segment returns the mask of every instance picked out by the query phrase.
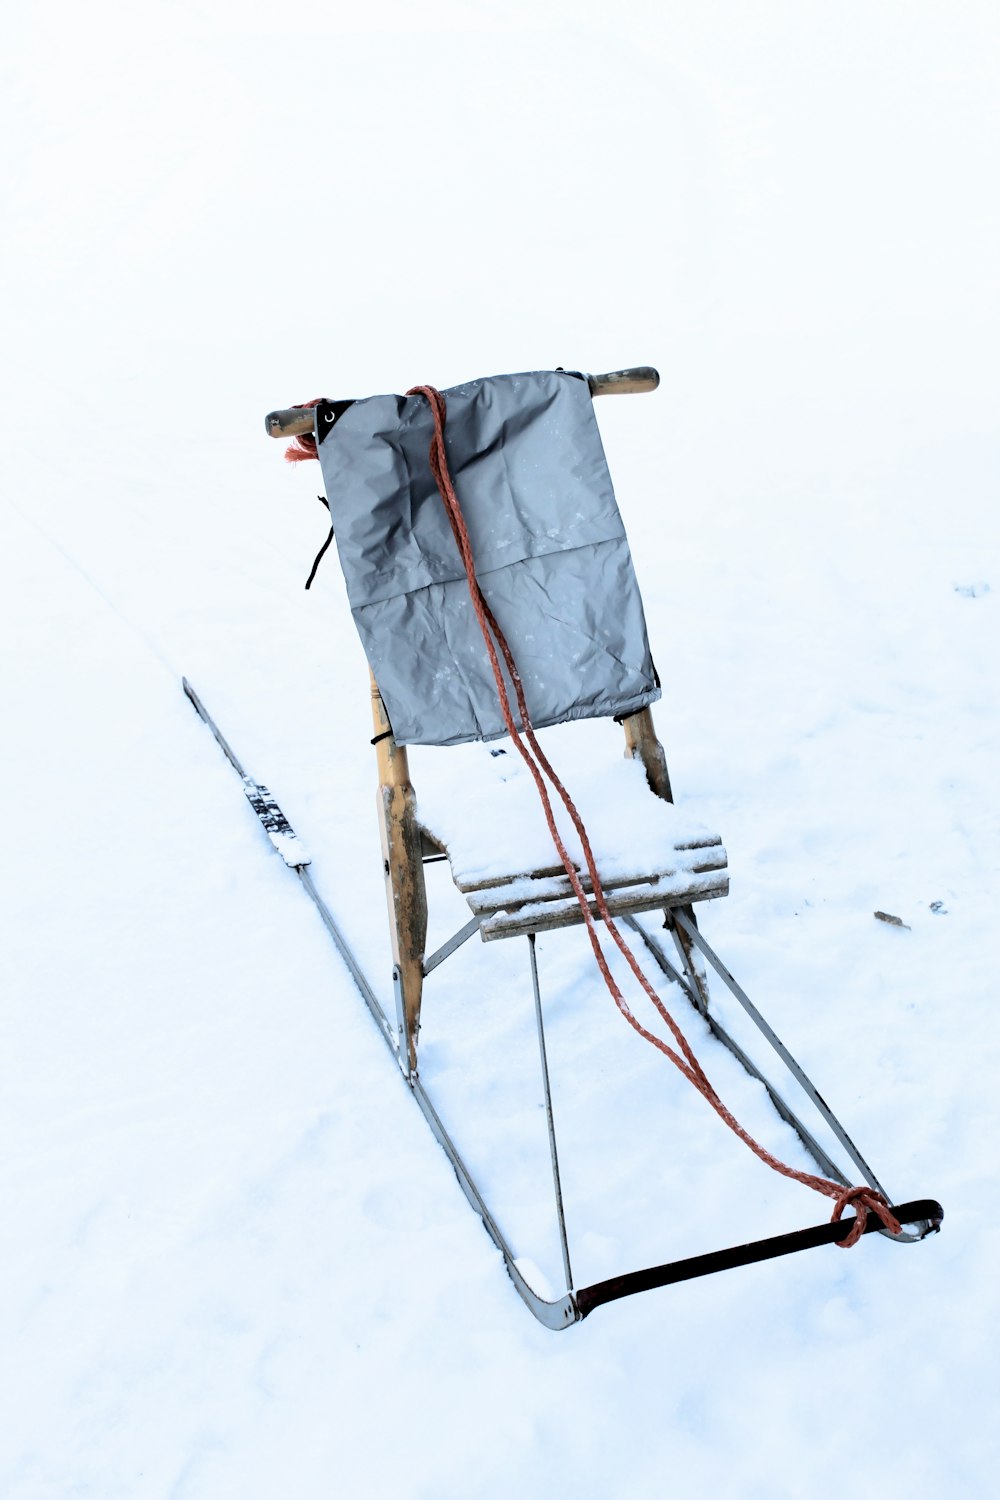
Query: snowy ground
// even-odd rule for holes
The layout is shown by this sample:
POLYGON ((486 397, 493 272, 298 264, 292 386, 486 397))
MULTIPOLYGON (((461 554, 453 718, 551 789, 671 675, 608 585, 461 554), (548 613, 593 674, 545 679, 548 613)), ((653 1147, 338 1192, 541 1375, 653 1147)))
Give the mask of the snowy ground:
MULTIPOLYGON (((327 1497, 803 1500, 844 1484, 855 1494, 992 1496, 997 1462, 997 940, 998 368, 997 23, 992 6, 912 4, 449 4, 356 8, 305 1, 281 17, 256 4, 21 9, 3 67, 8 167, 0 552, 5 770, 4 997, 0 1012, 0 1494, 12 1500, 327 1497), (557 1336, 531 1321, 398 1078, 314 911, 261 835, 232 772, 179 689, 190 677, 252 774, 269 785, 313 853, 315 878, 389 1003, 365 668, 331 555, 309 595, 300 587, 326 527, 310 465, 284 466, 260 419, 274 405, 558 364, 600 370, 648 360, 664 373, 659 393, 597 406, 665 688, 657 719, 683 811, 723 833, 733 893, 704 911, 702 927, 814 1076, 894 1195, 941 1198, 944 1233, 914 1249, 873 1238, 619 1303, 557 1336)), ((568 1212, 580 1280, 824 1218, 824 1204, 758 1166, 616 1016, 570 934, 540 943, 568 1212)), ((557 1283, 559 1256, 539 1189, 545 1146, 521 945, 468 945, 430 994, 424 1073, 534 1275, 557 1283)), ((796 1150, 754 1089, 706 1042, 702 1060, 750 1126, 787 1154, 796 1150)), ((432 942, 463 910, 441 889, 432 942)), ((414 779, 443 774, 423 751, 414 779)))

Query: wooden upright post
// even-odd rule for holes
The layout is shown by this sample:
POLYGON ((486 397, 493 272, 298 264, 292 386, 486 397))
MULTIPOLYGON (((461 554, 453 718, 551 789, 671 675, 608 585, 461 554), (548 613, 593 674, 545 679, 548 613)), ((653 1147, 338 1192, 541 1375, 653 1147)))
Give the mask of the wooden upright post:
POLYGON ((418 1037, 427 926, 427 908, 420 835, 416 819, 414 790, 410 781, 406 748, 395 743, 379 690, 372 673, 371 678, 372 715, 379 776, 378 810, 393 960, 401 1004, 400 1057, 406 1061, 408 1074, 416 1072, 418 1037))
POLYGON ((651 790, 665 801, 673 803, 672 793, 664 750, 656 735, 651 710, 648 706, 622 720, 626 743, 626 757, 640 760, 644 767, 651 790))
MULTIPOLYGON (((626 744, 626 757, 640 760, 644 767, 648 784, 653 792, 667 802, 674 802, 664 750, 655 732, 651 709, 647 707, 622 719, 626 744)), ((668 911, 667 918, 683 951, 688 969, 697 990, 702 1009, 707 1012, 709 1000, 707 975, 699 953, 683 928, 672 921, 668 911)), ((693 910, 688 906, 683 909, 693 924, 697 925, 693 910)))

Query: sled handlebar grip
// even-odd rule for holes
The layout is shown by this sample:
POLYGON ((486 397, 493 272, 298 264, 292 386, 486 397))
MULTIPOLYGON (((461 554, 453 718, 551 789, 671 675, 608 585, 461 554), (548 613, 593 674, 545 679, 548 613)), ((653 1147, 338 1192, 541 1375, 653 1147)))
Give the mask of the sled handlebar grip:
POLYGON ((265 428, 268 435, 274 438, 289 438, 311 433, 314 425, 314 413, 312 408, 293 407, 269 412, 265 418, 265 428))
MULTIPOLYGON (((654 391, 659 385, 659 375, 654 367, 641 366, 584 377, 592 396, 620 393, 641 393, 654 391)), ((265 418, 265 429, 268 435, 274 438, 289 438, 309 433, 313 430, 314 416, 312 408, 295 407, 269 412, 265 418)))
POLYGON ((586 379, 592 396, 619 393, 643 393, 655 391, 659 384, 659 375, 655 367, 641 366, 595 375, 587 375, 586 379))

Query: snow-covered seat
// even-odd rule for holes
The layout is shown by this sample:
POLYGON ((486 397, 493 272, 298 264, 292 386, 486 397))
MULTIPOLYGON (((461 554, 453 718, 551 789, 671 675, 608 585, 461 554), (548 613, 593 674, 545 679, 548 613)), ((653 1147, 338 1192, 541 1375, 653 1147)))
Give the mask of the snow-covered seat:
MULTIPOLYGON (((477 769, 494 773, 470 775, 468 763, 457 777, 421 779, 416 818, 427 840, 448 855, 453 880, 466 899, 484 942, 583 922, 583 915, 568 878, 555 853, 532 778, 513 750, 485 755, 479 749, 477 769)), ((727 855, 720 836, 650 791, 642 762, 621 758, 597 769, 576 767, 569 787, 588 832, 610 912, 616 915, 680 906, 728 894, 727 855)), ((577 834, 555 798, 559 829, 589 894, 591 886, 577 834)))

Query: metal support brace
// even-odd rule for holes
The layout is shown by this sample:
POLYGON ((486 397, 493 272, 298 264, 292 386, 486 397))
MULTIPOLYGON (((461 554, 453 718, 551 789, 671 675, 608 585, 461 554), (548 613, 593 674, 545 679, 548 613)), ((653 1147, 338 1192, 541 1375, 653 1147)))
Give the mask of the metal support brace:
POLYGON ((423 961, 422 970, 425 977, 453 953, 478 931, 482 921, 482 916, 474 916, 460 929, 431 955, 423 961))
POLYGON ((714 952, 696 927, 691 924, 683 912, 677 911, 674 917, 698 948, 784 1063, 812 1103, 832 1130, 870 1186, 887 1197, 884 1189, 853 1142, 804 1071, 720 959, 714 952))
POLYGON ((536 938, 534 933, 529 933, 528 940, 538 1039, 543 1083, 555 1201, 562 1254, 568 1292, 573 1292, 573 1282, 563 1204, 549 1075, 545 1042, 541 999, 536 956, 536 938))
POLYGON ((732 1054, 748 1074, 762 1084, 780 1118, 791 1127, 821 1172, 846 1187, 853 1185, 755 1062, 733 1038, 710 1009, 703 1009, 700 995, 691 981, 689 973, 681 974, 673 965, 656 938, 651 934, 632 916, 626 916, 625 921, 641 938, 663 972, 682 989, 693 1006, 703 1018, 712 1036, 732 1054))
MULTIPOLYGON (((842 1125, 807 1075, 748 997, 745 992, 683 911, 674 912, 677 921, 730 991, 785 1065, 842 1146, 867 1184, 890 1201, 890 1197, 842 1125)), ((920 1224, 918 1233, 890 1236, 884 1228, 879 1231, 898 1241, 915 1241, 925 1236, 931 1226, 920 1224)), ((845 1181, 842 1174, 838 1172, 835 1180, 845 1181)))

